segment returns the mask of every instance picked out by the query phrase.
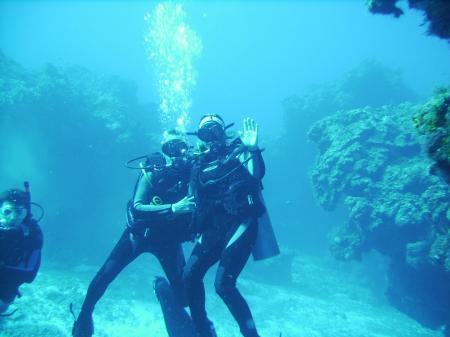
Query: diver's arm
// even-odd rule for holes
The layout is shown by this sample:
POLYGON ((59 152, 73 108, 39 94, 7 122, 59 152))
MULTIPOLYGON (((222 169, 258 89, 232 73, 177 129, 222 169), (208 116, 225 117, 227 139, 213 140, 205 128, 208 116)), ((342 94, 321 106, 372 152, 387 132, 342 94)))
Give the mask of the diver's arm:
POLYGON ((166 214, 170 212, 172 208, 172 204, 164 204, 156 205, 152 203, 150 199, 152 196, 150 189, 151 189, 150 181, 151 183, 151 176, 141 175, 137 186, 136 191, 133 202, 134 208, 138 211, 149 213, 154 213, 155 215, 160 214, 166 214))
POLYGON ((246 162, 245 166, 246 166, 248 170, 251 175, 258 179, 262 179, 265 174, 265 164, 260 149, 256 147, 257 148, 248 149, 244 152, 240 158, 241 162, 246 162))
POLYGON ((258 125, 254 120, 250 118, 246 118, 243 122, 243 132, 241 136, 241 140, 246 149, 239 158, 245 165, 251 175, 258 179, 262 179, 265 173, 265 167, 264 162, 262 158, 261 151, 258 147, 258 125))

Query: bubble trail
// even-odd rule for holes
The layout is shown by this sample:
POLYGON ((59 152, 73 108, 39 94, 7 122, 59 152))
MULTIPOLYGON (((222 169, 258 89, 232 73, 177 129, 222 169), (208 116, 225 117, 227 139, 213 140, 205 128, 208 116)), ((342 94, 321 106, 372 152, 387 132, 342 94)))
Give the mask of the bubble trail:
POLYGON ((144 39, 147 56, 151 62, 157 81, 157 88, 160 100, 159 105, 161 122, 164 128, 172 128, 176 125, 181 131, 185 131, 189 121, 189 111, 192 104, 192 92, 196 85, 197 73, 193 63, 200 55, 202 51, 202 43, 200 38, 186 21, 187 15, 181 3, 164 2, 158 4, 151 14, 147 14, 143 19, 149 24, 144 39))

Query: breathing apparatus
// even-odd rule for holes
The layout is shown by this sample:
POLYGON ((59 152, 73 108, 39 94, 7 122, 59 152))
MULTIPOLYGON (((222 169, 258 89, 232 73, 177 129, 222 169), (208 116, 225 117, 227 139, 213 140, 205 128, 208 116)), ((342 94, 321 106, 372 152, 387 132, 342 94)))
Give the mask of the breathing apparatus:
POLYGON ((125 167, 131 169, 143 170, 152 172, 155 171, 159 171, 163 169, 163 168, 167 166, 167 160, 161 152, 154 152, 154 153, 137 157, 130 160, 125 164, 125 167))

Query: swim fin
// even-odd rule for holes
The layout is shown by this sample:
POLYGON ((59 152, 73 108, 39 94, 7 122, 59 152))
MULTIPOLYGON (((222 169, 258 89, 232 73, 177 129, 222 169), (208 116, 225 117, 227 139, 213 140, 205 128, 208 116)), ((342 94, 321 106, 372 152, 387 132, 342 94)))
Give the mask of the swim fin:
MULTIPOLYGON (((83 311, 81 311, 78 317, 75 321, 72 330, 72 336, 75 337, 91 337, 94 333, 94 325, 92 315, 83 313, 83 311)), ((72 302, 70 305, 70 310, 72 314, 73 315, 74 315, 73 311, 72 302)))

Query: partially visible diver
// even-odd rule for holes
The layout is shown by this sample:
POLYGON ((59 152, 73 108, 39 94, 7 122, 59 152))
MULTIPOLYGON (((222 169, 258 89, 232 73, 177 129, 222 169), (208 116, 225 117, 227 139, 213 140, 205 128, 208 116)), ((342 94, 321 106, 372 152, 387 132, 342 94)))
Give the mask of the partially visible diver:
POLYGON ((156 153, 148 159, 146 164, 141 166, 142 170, 135 187, 133 197, 128 204, 127 215, 127 225, 121 237, 104 264, 90 284, 79 315, 74 324, 72 331, 73 337, 91 337, 94 332, 94 328, 92 315, 96 304, 100 299, 109 285, 125 267, 141 254, 147 252, 154 254, 159 261, 179 302, 179 307, 183 308, 184 304, 183 288, 181 280, 185 260, 181 243, 192 239, 190 228, 192 214, 195 204, 188 194, 188 189, 190 177, 190 168, 188 158, 188 145, 184 135, 174 130, 163 134, 162 151, 164 155, 156 153))
POLYGON ((32 283, 37 274, 40 267, 41 257, 41 251, 43 244, 43 235, 37 220, 32 217, 31 210, 31 201, 28 182, 25 182, 25 191, 18 189, 9 189, 0 194, 0 316, 9 316, 5 313, 18 295, 20 297, 19 288, 23 283, 32 283))
POLYGON ((262 185, 261 180, 265 173, 265 166, 258 144, 258 126, 253 119, 244 119, 242 136, 234 139, 228 137, 226 131, 228 127, 219 115, 206 115, 200 119, 197 135, 201 142, 201 151, 193 162, 191 188, 197 206, 194 212, 193 225, 194 231, 201 236, 194 248, 183 272, 183 281, 193 323, 200 337, 213 337, 217 335, 207 316, 205 308, 205 293, 203 278, 209 268, 219 261, 215 279, 215 289, 237 322, 243 337, 259 337, 253 318, 248 305, 236 286, 236 281, 253 250, 255 258, 260 259, 279 254, 278 246, 271 227, 261 226, 258 220, 267 213, 261 193, 262 185), (254 251, 265 245, 265 252, 254 251), (268 236, 260 239, 261 234, 268 236), (257 246, 258 241, 261 247, 257 246))
POLYGON ((190 316, 182 305, 180 305, 180 301, 167 280, 162 277, 157 277, 154 282, 154 292, 160 304, 164 319, 167 332, 169 337, 198 337, 197 333, 190 316))

